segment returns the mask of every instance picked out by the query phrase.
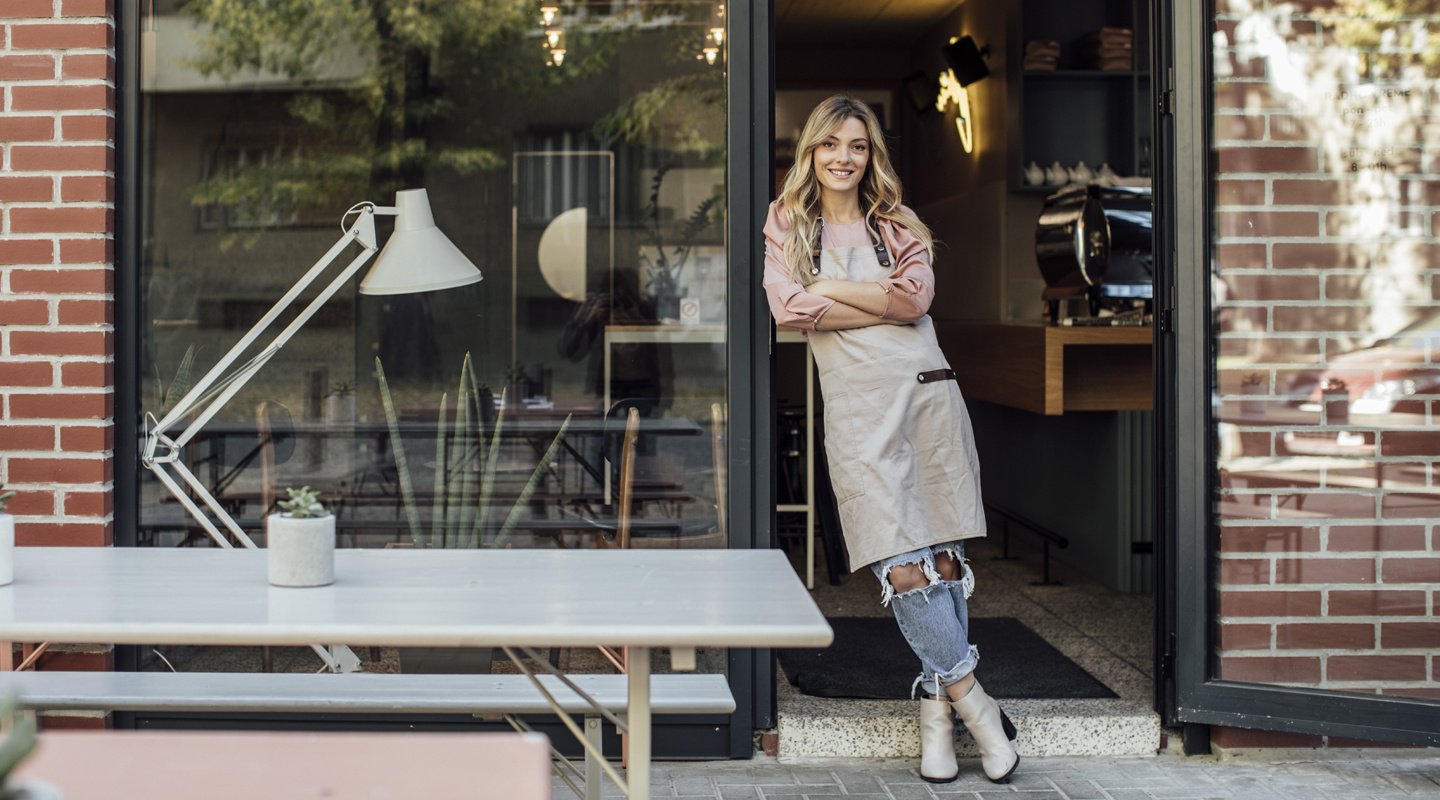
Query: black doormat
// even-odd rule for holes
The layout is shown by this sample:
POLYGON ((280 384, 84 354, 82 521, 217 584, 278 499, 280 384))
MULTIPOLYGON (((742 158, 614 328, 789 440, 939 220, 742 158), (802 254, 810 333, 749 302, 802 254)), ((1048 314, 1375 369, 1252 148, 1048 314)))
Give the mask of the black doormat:
MULTIPOLYGON (((833 645, 824 649, 779 649, 778 659, 791 684, 804 694, 822 697, 874 699, 910 699, 912 684, 921 667, 892 617, 841 617, 827 619, 835 633, 833 645)), ((975 674, 990 696, 1009 698, 1113 698, 1117 695, 1015 618, 970 618, 969 637, 982 654, 975 674)))

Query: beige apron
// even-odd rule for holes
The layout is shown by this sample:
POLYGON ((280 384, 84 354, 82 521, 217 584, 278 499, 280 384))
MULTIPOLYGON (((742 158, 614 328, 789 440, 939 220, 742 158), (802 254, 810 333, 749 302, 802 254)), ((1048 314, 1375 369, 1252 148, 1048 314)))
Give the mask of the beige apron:
MULTIPOLYGON (((918 373, 949 367, 939 346, 928 314, 912 325, 881 325, 841 331, 811 331, 809 337, 819 373, 825 408, 826 454, 852 570, 902 553, 937 544, 985 535, 986 529, 972 426, 955 380, 918 381, 918 373)), ((882 267, 873 247, 836 247, 822 251, 820 278, 872 281, 888 277, 891 269, 882 267)))

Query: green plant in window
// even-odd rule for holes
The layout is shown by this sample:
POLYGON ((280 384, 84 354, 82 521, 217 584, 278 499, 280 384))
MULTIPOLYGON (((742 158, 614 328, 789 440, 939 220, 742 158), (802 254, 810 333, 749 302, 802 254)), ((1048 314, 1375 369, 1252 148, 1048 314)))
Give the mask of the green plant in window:
POLYGON ((159 415, 163 416, 190 388, 196 351, 196 347, 192 343, 186 350, 177 369, 174 377, 168 384, 164 383, 161 377, 158 364, 154 365, 154 397, 150 407, 159 409, 159 415))
POLYGON ((679 231, 676 243, 672 247, 667 247, 660 203, 660 192, 667 174, 673 169, 675 165, 667 165, 657 171, 652 181, 651 192, 643 214, 646 235, 653 250, 653 257, 647 265, 649 288, 656 299, 681 297, 679 281, 698 236, 710 227, 719 215, 717 209, 724 197, 717 192, 702 200, 695 208, 679 231))
POLYGON ((505 419, 503 390, 492 430, 487 440, 481 400, 489 397, 477 384, 471 355, 467 352, 463 360, 451 425, 449 393, 443 393, 439 401, 435 440, 435 469, 429 538, 424 535, 416 489, 394 400, 380 359, 375 362, 381 399, 390 432, 403 508, 414 547, 446 548, 505 547, 522 520, 537 487, 552 470, 572 418, 568 415, 507 509, 496 502, 501 442, 505 419))
POLYGON ((5 484, 0 481, 0 514, 5 513, 5 504, 17 494, 13 491, 5 491, 5 484))
MULTIPOLYGON (((193 205, 228 210, 220 219, 228 225, 238 216, 252 228, 270 227, 333 206, 336 197, 384 201, 397 189, 423 186, 429 170, 463 176, 505 167, 513 135, 471 111, 471 99, 533 95, 581 81, 599 72, 635 28, 575 25, 565 31, 570 50, 563 69, 546 68, 535 5, 489 0, 188 0, 183 11, 205 31, 191 65, 207 76, 244 84, 258 75, 287 80, 286 112, 296 124, 291 135, 239 158, 220 159, 190 192, 193 205), (465 135, 459 139, 430 135, 443 126, 455 130, 457 120, 465 135)), ((221 244, 236 240, 232 231, 221 244)))

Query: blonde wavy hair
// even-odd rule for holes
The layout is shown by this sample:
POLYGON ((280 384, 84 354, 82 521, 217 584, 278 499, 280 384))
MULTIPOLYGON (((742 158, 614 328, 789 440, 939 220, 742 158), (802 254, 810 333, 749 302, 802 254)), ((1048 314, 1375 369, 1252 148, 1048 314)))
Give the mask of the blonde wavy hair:
POLYGON ((877 220, 887 220, 906 229, 920 240, 933 257, 933 239, 930 230, 917 216, 902 206, 902 187, 889 157, 882 128, 872 109, 866 103, 841 95, 835 95, 819 103, 809 116, 797 144, 795 161, 787 175, 780 194, 783 212, 789 227, 783 245, 783 256, 796 279, 805 286, 818 278, 810 274, 821 209, 821 193, 813 162, 814 151, 825 139, 835 134, 848 118, 858 119, 864 124, 870 147, 870 157, 860 183, 859 202, 868 228, 878 237, 877 220))

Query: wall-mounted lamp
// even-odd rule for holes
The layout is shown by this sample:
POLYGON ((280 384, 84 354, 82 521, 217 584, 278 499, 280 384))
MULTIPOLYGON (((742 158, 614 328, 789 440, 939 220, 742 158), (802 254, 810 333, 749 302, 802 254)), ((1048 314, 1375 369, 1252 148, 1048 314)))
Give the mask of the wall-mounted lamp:
POLYGON ((562 33, 562 30, 558 28, 549 28, 545 30, 545 36, 550 48, 558 47, 562 33))
POLYGON ((551 59, 551 63, 555 66, 562 66, 567 52, 564 48, 555 48, 550 51, 551 59))
POLYGON ((990 71, 984 59, 990 54, 989 46, 979 47, 971 35, 951 39, 949 44, 944 48, 943 53, 953 75, 961 87, 966 87, 988 76, 990 71))
POLYGON ((936 102, 936 109, 943 113, 948 105, 953 104, 956 109, 956 127, 965 153, 973 153, 974 143, 974 121, 968 98, 968 91, 959 81, 953 69, 947 69, 939 74, 939 90, 936 102))
POLYGON ((541 25, 548 26, 552 25, 558 16, 560 10, 557 6, 551 5, 542 5, 540 9, 541 17, 541 25))

